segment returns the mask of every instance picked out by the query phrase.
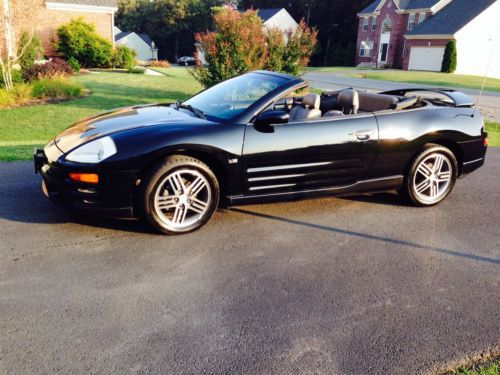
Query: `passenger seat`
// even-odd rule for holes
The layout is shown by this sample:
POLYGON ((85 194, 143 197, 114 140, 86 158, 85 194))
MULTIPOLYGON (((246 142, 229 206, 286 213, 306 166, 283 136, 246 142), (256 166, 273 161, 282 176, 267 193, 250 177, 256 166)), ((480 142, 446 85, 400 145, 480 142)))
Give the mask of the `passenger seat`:
POLYGON ((321 97, 317 94, 312 93, 305 95, 301 103, 303 104, 293 107, 289 114, 289 122, 295 122, 303 120, 309 120, 314 119, 321 118, 322 113, 319 108, 320 108, 320 103, 321 97))

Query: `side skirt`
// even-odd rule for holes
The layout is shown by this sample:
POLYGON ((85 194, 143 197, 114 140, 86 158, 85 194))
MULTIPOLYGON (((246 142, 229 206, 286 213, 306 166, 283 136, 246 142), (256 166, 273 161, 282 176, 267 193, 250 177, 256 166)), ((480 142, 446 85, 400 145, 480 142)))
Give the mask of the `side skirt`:
POLYGON ((281 201, 292 200, 323 196, 331 196, 346 195, 356 193, 363 193, 389 191, 398 189, 403 185, 404 175, 396 175, 387 177, 365 180, 361 180, 353 184, 344 186, 317 189, 313 190, 292 191, 254 195, 248 195, 230 196, 227 198, 230 206, 281 201))

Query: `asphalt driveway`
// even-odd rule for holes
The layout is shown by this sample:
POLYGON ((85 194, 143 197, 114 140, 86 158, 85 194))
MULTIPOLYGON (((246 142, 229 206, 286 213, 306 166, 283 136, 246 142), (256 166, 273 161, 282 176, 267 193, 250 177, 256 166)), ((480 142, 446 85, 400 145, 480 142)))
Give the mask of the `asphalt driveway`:
MULTIPOLYGON (((346 74, 350 72, 342 71, 344 72, 333 72, 329 73, 319 72, 311 72, 304 74, 303 78, 309 82, 312 87, 324 90, 337 90, 350 87, 363 91, 372 92, 377 92, 395 90, 403 88, 435 88, 439 89, 444 87, 436 86, 378 80, 351 77, 346 74)), ((479 98, 480 90, 451 88, 463 92, 470 96, 475 100, 479 100, 478 107, 481 111, 485 119, 496 122, 500 122, 500 93, 484 91, 482 96, 479 98)), ((359 74, 361 71, 352 71, 351 73, 359 74)))
POLYGON ((219 373, 354 374, 426 372, 433 367, 500 344, 499 282, 500 278, 500 148, 489 150, 486 167, 460 181, 448 200, 435 208, 419 209, 399 205, 393 194, 386 194, 245 207, 218 213, 210 224, 194 234, 167 238, 150 233, 146 226, 134 221, 95 220, 77 216, 53 206, 42 197, 38 179, 29 162, 0 163, 0 373, 146 373, 150 374, 219 373))

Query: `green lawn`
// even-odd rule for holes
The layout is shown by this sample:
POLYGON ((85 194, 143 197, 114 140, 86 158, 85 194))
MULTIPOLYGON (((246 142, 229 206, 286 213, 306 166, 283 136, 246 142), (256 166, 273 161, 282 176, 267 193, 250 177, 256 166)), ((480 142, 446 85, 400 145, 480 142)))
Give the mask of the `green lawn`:
POLYGON ((499 361, 498 359, 487 365, 477 366, 473 367, 475 368, 466 369, 462 368, 457 371, 457 375, 499 375, 500 373, 500 359, 499 361))
POLYGON ((488 138, 490 147, 491 146, 496 146, 496 147, 500 146, 500 123, 498 123, 486 122, 486 130, 488 133, 488 138))
POLYGON ((42 146, 54 136, 77 120, 105 110, 135 104, 174 101, 178 99, 185 99, 200 90, 201 86, 197 84, 185 69, 176 68, 164 70, 165 77, 132 74, 112 73, 95 73, 76 76, 72 79, 79 81, 92 91, 92 96, 63 103, 4 110, 0 110, 0 160, 25 160, 31 158, 34 146, 42 146))
MULTIPOLYGON (((427 85, 442 86, 459 88, 480 89, 484 79, 484 77, 453 74, 450 74, 431 72, 402 71, 398 70, 367 70, 360 72, 351 72, 346 74, 352 77, 401 82, 420 84, 427 85)), ((500 79, 487 78, 485 86, 486 91, 500 92, 500 79)))

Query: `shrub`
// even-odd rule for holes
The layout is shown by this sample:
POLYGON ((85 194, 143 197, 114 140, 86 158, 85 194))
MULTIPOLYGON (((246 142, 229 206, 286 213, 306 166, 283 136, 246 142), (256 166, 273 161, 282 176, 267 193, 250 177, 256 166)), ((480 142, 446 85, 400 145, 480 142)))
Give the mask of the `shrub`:
POLYGON ((111 43, 96 32, 93 24, 87 23, 81 18, 76 19, 72 19, 69 24, 64 25, 59 28, 57 32, 59 40, 56 44, 56 50, 68 59, 75 58, 81 67, 91 68, 96 67, 108 67, 112 53, 112 47, 111 43))
POLYGON ((172 67, 171 66, 171 64, 166 60, 153 60, 148 63, 149 68, 150 67, 168 68, 172 67))
POLYGON ((81 67, 79 63, 74 57, 70 57, 68 61, 68 63, 74 72, 79 72, 81 67))
POLYGON ((42 47, 40 38, 36 35, 32 36, 26 31, 21 34, 18 47, 18 55, 22 55, 19 60, 19 64, 23 70, 30 68, 34 65, 36 60, 43 57, 44 51, 42 47))
POLYGON ((141 67, 131 67, 133 68, 129 68, 128 71, 129 73, 138 74, 145 74, 146 70, 145 68, 141 67))
POLYGON ((135 59, 136 54, 135 50, 133 50, 125 46, 118 46, 113 50, 110 62, 110 68, 122 68, 130 70, 135 67, 134 57, 135 59))
POLYGON ((72 82, 65 76, 56 76, 51 78, 43 78, 39 81, 35 81, 32 85, 32 96, 36 98, 45 99, 49 98, 51 99, 58 98, 65 99, 74 98, 82 96, 84 90, 82 85, 76 82, 72 82))
MULTIPOLYGON (((14 84, 19 83, 23 83, 24 81, 23 75, 20 69, 12 69, 11 72, 12 76, 12 80, 14 84)), ((5 85, 3 81, 3 77, 2 70, 0 70, 0 88, 4 87, 5 85)))
POLYGON ((12 90, 0 89, 0 108, 5 108, 22 105, 28 103, 31 99, 31 86, 27 84, 21 83, 15 85, 12 90))
POLYGON ((43 64, 36 64, 29 68, 24 71, 24 78, 27 82, 31 82, 37 80, 45 78, 49 78, 54 76, 67 75, 72 75, 73 71, 70 65, 65 61, 59 58, 55 58, 43 64))
POLYGON ((457 65, 457 51, 456 42, 457 41, 453 40, 448 42, 446 46, 442 64, 441 71, 441 72, 446 73, 453 73, 456 71, 457 65))
POLYGON ((190 71, 194 78, 204 86, 208 87, 226 79, 255 69, 268 69, 296 75, 308 64, 317 42, 317 32, 309 28, 303 19, 296 30, 284 34, 276 29, 265 31, 261 20, 255 11, 249 10, 243 13, 228 8, 219 11, 214 15, 215 27, 216 32, 199 33, 195 35, 196 41, 201 45, 207 65, 203 66, 198 60, 198 66, 190 71))

